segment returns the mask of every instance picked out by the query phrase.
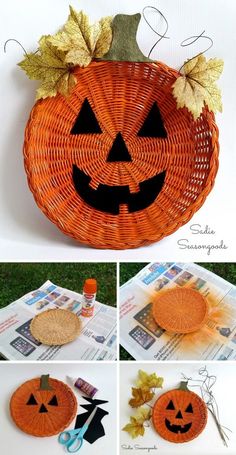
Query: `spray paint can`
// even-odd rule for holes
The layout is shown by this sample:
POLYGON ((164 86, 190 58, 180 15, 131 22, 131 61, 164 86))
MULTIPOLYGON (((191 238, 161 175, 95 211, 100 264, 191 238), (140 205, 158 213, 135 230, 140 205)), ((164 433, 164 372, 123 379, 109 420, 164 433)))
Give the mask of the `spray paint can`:
POLYGON ((91 279, 85 279, 83 290, 83 295, 82 310, 81 315, 84 317, 89 317, 93 316, 94 308, 96 297, 97 287, 97 283, 96 279, 89 278, 91 279))

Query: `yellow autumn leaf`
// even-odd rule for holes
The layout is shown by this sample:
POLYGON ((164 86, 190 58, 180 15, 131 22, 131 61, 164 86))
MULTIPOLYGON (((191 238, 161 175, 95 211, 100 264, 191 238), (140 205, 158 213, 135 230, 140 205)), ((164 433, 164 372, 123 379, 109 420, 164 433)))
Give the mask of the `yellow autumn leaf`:
POLYGON ((192 113, 195 120, 201 115, 204 105, 207 105, 209 109, 215 113, 218 111, 222 112, 221 92, 215 82, 218 80, 223 70, 224 62, 220 59, 210 59, 208 62, 203 54, 202 54, 190 60, 185 63, 182 70, 183 75, 179 76, 173 85, 173 94, 177 101, 177 108, 185 107, 192 113))
POLYGON ((112 17, 108 16, 103 18, 99 21, 100 29, 101 30, 97 40, 96 45, 94 51, 94 58, 101 58, 109 51, 112 39, 112 29, 111 27, 112 17))
POLYGON ((83 11, 76 12, 72 6, 70 6, 70 13, 66 23, 62 29, 56 34, 50 38, 50 41, 58 50, 66 52, 65 62, 83 67, 87 67, 93 58, 100 58, 109 50, 112 38, 111 22, 113 18, 109 17, 102 18, 100 21, 90 25, 88 17, 83 11))
POLYGON ((136 421, 142 424, 143 423, 148 420, 150 419, 151 415, 151 409, 146 407, 143 407, 143 406, 139 408, 138 409, 136 413, 133 417, 135 417, 136 421))
POLYGON ((136 388, 132 388, 132 393, 133 399, 132 397, 129 401, 130 406, 134 408, 136 408, 148 402, 153 398, 154 394, 154 393, 149 391, 148 389, 136 388))
POLYGON ((137 386, 141 388, 148 388, 146 389, 155 388, 161 388, 163 384, 164 379, 162 377, 158 377, 156 374, 156 373, 149 374, 142 370, 139 370, 138 375, 137 386))
POLYGON ((143 436, 145 431, 144 424, 144 422, 150 420, 151 416, 151 409, 145 408, 146 407, 141 407, 137 410, 136 414, 130 417, 130 423, 129 423, 121 430, 126 431, 130 434, 132 438, 135 438, 140 435, 143 436))
POLYGON ((129 423, 122 428, 122 430, 128 432, 129 434, 133 439, 138 437, 139 436, 143 436, 145 431, 143 423, 138 422, 135 418, 136 417, 130 417, 130 423, 129 423))
POLYGON ((76 83, 76 78, 72 73, 72 68, 64 61, 65 57, 65 53, 55 48, 49 41, 50 35, 48 36, 42 36, 39 42, 39 50, 35 53, 31 53, 26 55, 23 61, 18 64, 26 73, 30 79, 40 80, 41 84, 37 91, 36 99, 51 97, 55 96, 58 92, 64 95, 68 95, 73 87, 76 83))

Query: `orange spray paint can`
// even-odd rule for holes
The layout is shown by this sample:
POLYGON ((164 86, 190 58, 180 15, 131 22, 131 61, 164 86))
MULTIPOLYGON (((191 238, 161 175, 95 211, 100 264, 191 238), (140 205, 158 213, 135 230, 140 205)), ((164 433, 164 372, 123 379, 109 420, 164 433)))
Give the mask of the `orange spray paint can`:
POLYGON ((96 300, 97 284, 97 283, 96 279, 89 278, 91 279, 85 279, 83 290, 83 296, 82 311, 81 315, 85 317, 89 317, 93 316, 95 300, 96 300))

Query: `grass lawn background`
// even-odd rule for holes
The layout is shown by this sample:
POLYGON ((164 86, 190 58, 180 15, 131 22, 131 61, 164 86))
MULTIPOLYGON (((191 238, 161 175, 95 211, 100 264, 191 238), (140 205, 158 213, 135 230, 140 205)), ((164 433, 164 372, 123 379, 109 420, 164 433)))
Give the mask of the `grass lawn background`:
MULTIPOLYGON (((230 282, 236 286, 236 263, 197 263, 197 264, 210 271, 230 282)), ((149 263, 120 263, 120 286, 126 282, 135 275, 143 268, 149 263)), ((132 356, 120 345, 120 360, 134 360, 132 356)))
POLYGON ((0 308, 4 307, 23 296, 23 295, 40 287, 45 281, 49 280, 57 285, 82 294, 84 280, 87 278, 96 278, 98 283, 97 301, 112 306, 116 306, 116 263, 0 263, 0 308))

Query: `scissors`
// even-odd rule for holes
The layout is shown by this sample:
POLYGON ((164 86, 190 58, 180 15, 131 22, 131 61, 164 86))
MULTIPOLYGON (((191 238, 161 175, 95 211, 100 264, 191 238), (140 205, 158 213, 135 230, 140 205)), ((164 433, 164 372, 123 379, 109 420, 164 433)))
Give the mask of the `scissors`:
POLYGON ((66 448, 69 453, 73 453, 77 451, 82 448, 83 442, 83 438, 91 422, 94 417, 97 410, 97 408, 95 408, 82 427, 73 430, 69 430, 65 431, 60 434, 58 439, 61 444, 66 446, 66 448))

